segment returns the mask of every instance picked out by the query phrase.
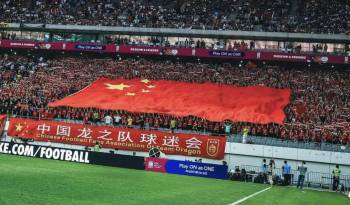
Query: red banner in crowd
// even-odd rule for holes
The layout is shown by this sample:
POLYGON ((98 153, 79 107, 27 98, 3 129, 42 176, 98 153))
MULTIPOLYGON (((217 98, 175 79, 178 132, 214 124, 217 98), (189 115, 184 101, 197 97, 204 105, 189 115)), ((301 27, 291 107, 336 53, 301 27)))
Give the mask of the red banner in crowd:
POLYGON ((117 80, 100 79, 88 87, 76 93, 55 102, 49 103, 49 107, 58 107, 62 106, 80 108, 97 108, 105 110, 124 110, 132 112, 153 113, 160 113, 178 116, 188 116, 190 115, 204 118, 213 121, 223 121, 227 119, 237 122, 249 122, 265 124, 270 123, 277 123, 282 124, 285 117, 284 108, 289 102, 289 98, 291 91, 288 89, 276 89, 263 86, 238 87, 226 85, 220 85, 208 83, 200 84, 160 80, 162 81, 153 81, 136 79, 130 80, 121 79, 117 80))
POLYGON ((12 137, 32 139, 38 141, 48 141, 60 143, 87 146, 94 146, 98 141, 103 148, 108 148, 124 150, 147 152, 152 148, 156 147, 160 149, 163 153, 171 155, 181 155, 208 158, 217 159, 224 159, 224 154, 226 141, 225 137, 216 137, 203 135, 189 134, 178 134, 156 131, 121 128, 117 128, 106 126, 97 126, 49 121, 24 119, 20 118, 11 118, 8 131, 8 135, 12 137))

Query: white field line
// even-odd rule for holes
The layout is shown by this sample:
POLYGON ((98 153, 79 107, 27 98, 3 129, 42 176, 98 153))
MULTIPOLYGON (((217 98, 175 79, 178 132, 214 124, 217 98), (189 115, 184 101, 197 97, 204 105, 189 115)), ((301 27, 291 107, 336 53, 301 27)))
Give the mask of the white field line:
POLYGON ((249 199, 250 198, 251 198, 257 195, 270 189, 271 189, 271 187, 267 187, 269 188, 266 188, 257 192, 256 192, 252 194, 237 201, 230 204, 228 205, 236 205, 241 203, 249 199))

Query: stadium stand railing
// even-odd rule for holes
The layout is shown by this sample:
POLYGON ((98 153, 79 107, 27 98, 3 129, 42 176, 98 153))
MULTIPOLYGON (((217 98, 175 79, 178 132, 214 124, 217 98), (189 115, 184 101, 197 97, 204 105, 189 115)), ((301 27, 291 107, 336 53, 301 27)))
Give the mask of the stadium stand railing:
MULTIPOLYGON (((332 174, 328 173, 316 172, 307 172, 305 178, 304 186, 312 188, 333 189, 332 188, 333 179, 332 174)), ((344 186, 345 191, 349 191, 350 185, 350 175, 341 175, 340 180, 340 184, 344 186)), ((238 167, 241 169, 245 169, 248 174, 251 173, 259 173, 260 171, 260 167, 256 166, 246 165, 242 165, 238 167)), ((291 171, 292 177, 292 185, 296 185, 298 181, 299 172, 297 170, 293 170, 291 171)), ((282 176, 282 169, 280 168, 276 168, 275 171, 275 175, 280 176, 282 176)))
MULTIPOLYGON (((348 153, 350 152, 350 148, 349 145, 332 144, 330 143, 322 142, 302 141, 284 140, 276 138, 260 136, 255 136, 249 135, 247 138, 247 142, 252 144, 256 144, 273 146, 286 147, 304 149, 320 150, 325 151, 347 152, 348 153)), ((236 134, 228 137, 226 141, 231 142, 241 143, 242 141, 242 135, 240 134, 236 134)))

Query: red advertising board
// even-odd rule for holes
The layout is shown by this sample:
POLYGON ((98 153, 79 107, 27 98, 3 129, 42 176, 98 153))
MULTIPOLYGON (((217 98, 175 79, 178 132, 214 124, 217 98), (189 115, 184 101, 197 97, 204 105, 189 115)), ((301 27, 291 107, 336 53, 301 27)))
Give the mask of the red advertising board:
POLYGON ((62 45, 62 50, 73 51, 88 52, 92 52, 109 53, 116 53, 116 46, 113 44, 104 44, 86 43, 61 43, 62 45))
POLYGON ((24 40, 0 40, 0 48, 4 48, 25 49, 33 49, 48 50, 69 51, 93 52, 114 53, 116 52, 116 46, 113 44, 106 44, 106 45, 90 43, 77 43, 55 42, 39 42, 24 40))
POLYGON ((19 40, 21 41, 5 40, 0 40, 0 47, 5 48, 21 48, 34 49, 36 45, 37 44, 33 41, 19 40))
POLYGON ((315 62, 318 63, 341 64, 349 64, 349 56, 341 56, 325 54, 315 54, 293 53, 280 52, 258 51, 251 51, 247 50, 243 51, 239 50, 213 50, 202 48, 193 49, 191 48, 182 48, 170 47, 150 46, 126 45, 103 44, 91 43, 50 42, 38 42, 27 40, 0 40, 0 48, 31 49, 51 50, 70 51, 89 52, 110 53, 133 54, 140 55, 177 56, 182 57, 215 58, 220 58, 242 60, 253 60, 276 61, 296 62, 303 63, 315 62))
POLYGON ((116 46, 116 52, 126 54, 135 54, 152 55, 161 55, 161 47, 142 46, 136 46, 122 45, 118 45, 120 46, 116 46))
POLYGON ((334 64, 348 64, 348 57, 346 56, 342 56, 326 55, 313 55, 312 58, 313 62, 323 64, 329 63, 334 64))
POLYGON ((145 158, 145 170, 148 171, 161 172, 165 173, 166 171, 166 165, 167 159, 159 158, 153 158, 149 157, 151 158, 145 158))
POLYGON ((288 53, 278 52, 256 52, 256 59, 259 60, 263 60, 282 61, 299 62, 303 62, 305 63, 311 60, 309 55, 305 54, 288 53))
POLYGON ((127 54, 131 54, 150 55, 155 55, 174 56, 179 56, 183 57, 194 56, 194 54, 193 49, 189 48, 179 48, 169 47, 149 46, 140 46, 134 45, 136 46, 128 45, 118 45, 120 46, 116 46, 116 52, 118 53, 127 54))
POLYGON ((147 152, 152 148, 156 147, 163 153, 171 155, 181 155, 217 159, 223 159, 226 141, 225 137, 217 137, 193 134, 185 134, 171 133, 149 130, 118 128, 107 126, 98 126, 78 124, 39 120, 39 121, 29 119, 15 118, 11 118, 8 131, 8 135, 12 137, 32 139, 38 141, 48 141, 60 143, 71 144, 86 146, 94 146, 98 141, 103 148, 109 148, 133 151, 138 151, 147 152))

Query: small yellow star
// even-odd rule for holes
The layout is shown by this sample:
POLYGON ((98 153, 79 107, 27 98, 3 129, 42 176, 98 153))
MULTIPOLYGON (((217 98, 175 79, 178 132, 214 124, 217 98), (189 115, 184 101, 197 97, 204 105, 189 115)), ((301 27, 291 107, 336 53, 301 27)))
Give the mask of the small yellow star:
POLYGON ((20 123, 19 123, 15 125, 16 129, 17 133, 18 132, 22 131, 23 127, 20 123))
POLYGON ((141 82, 147 84, 151 82, 151 81, 147 79, 144 79, 139 82, 141 82))
POLYGON ((129 96, 135 96, 137 94, 128 92, 126 95, 129 96))
POLYGON ((142 93, 149 93, 151 91, 149 90, 142 89, 142 93))
POLYGON ((150 86, 146 86, 146 87, 151 89, 157 87, 153 85, 148 85, 150 86))
POLYGON ((107 89, 114 90, 124 90, 122 89, 127 88, 131 87, 131 86, 123 84, 124 83, 114 85, 114 84, 105 83, 106 86, 108 86, 107 89))

